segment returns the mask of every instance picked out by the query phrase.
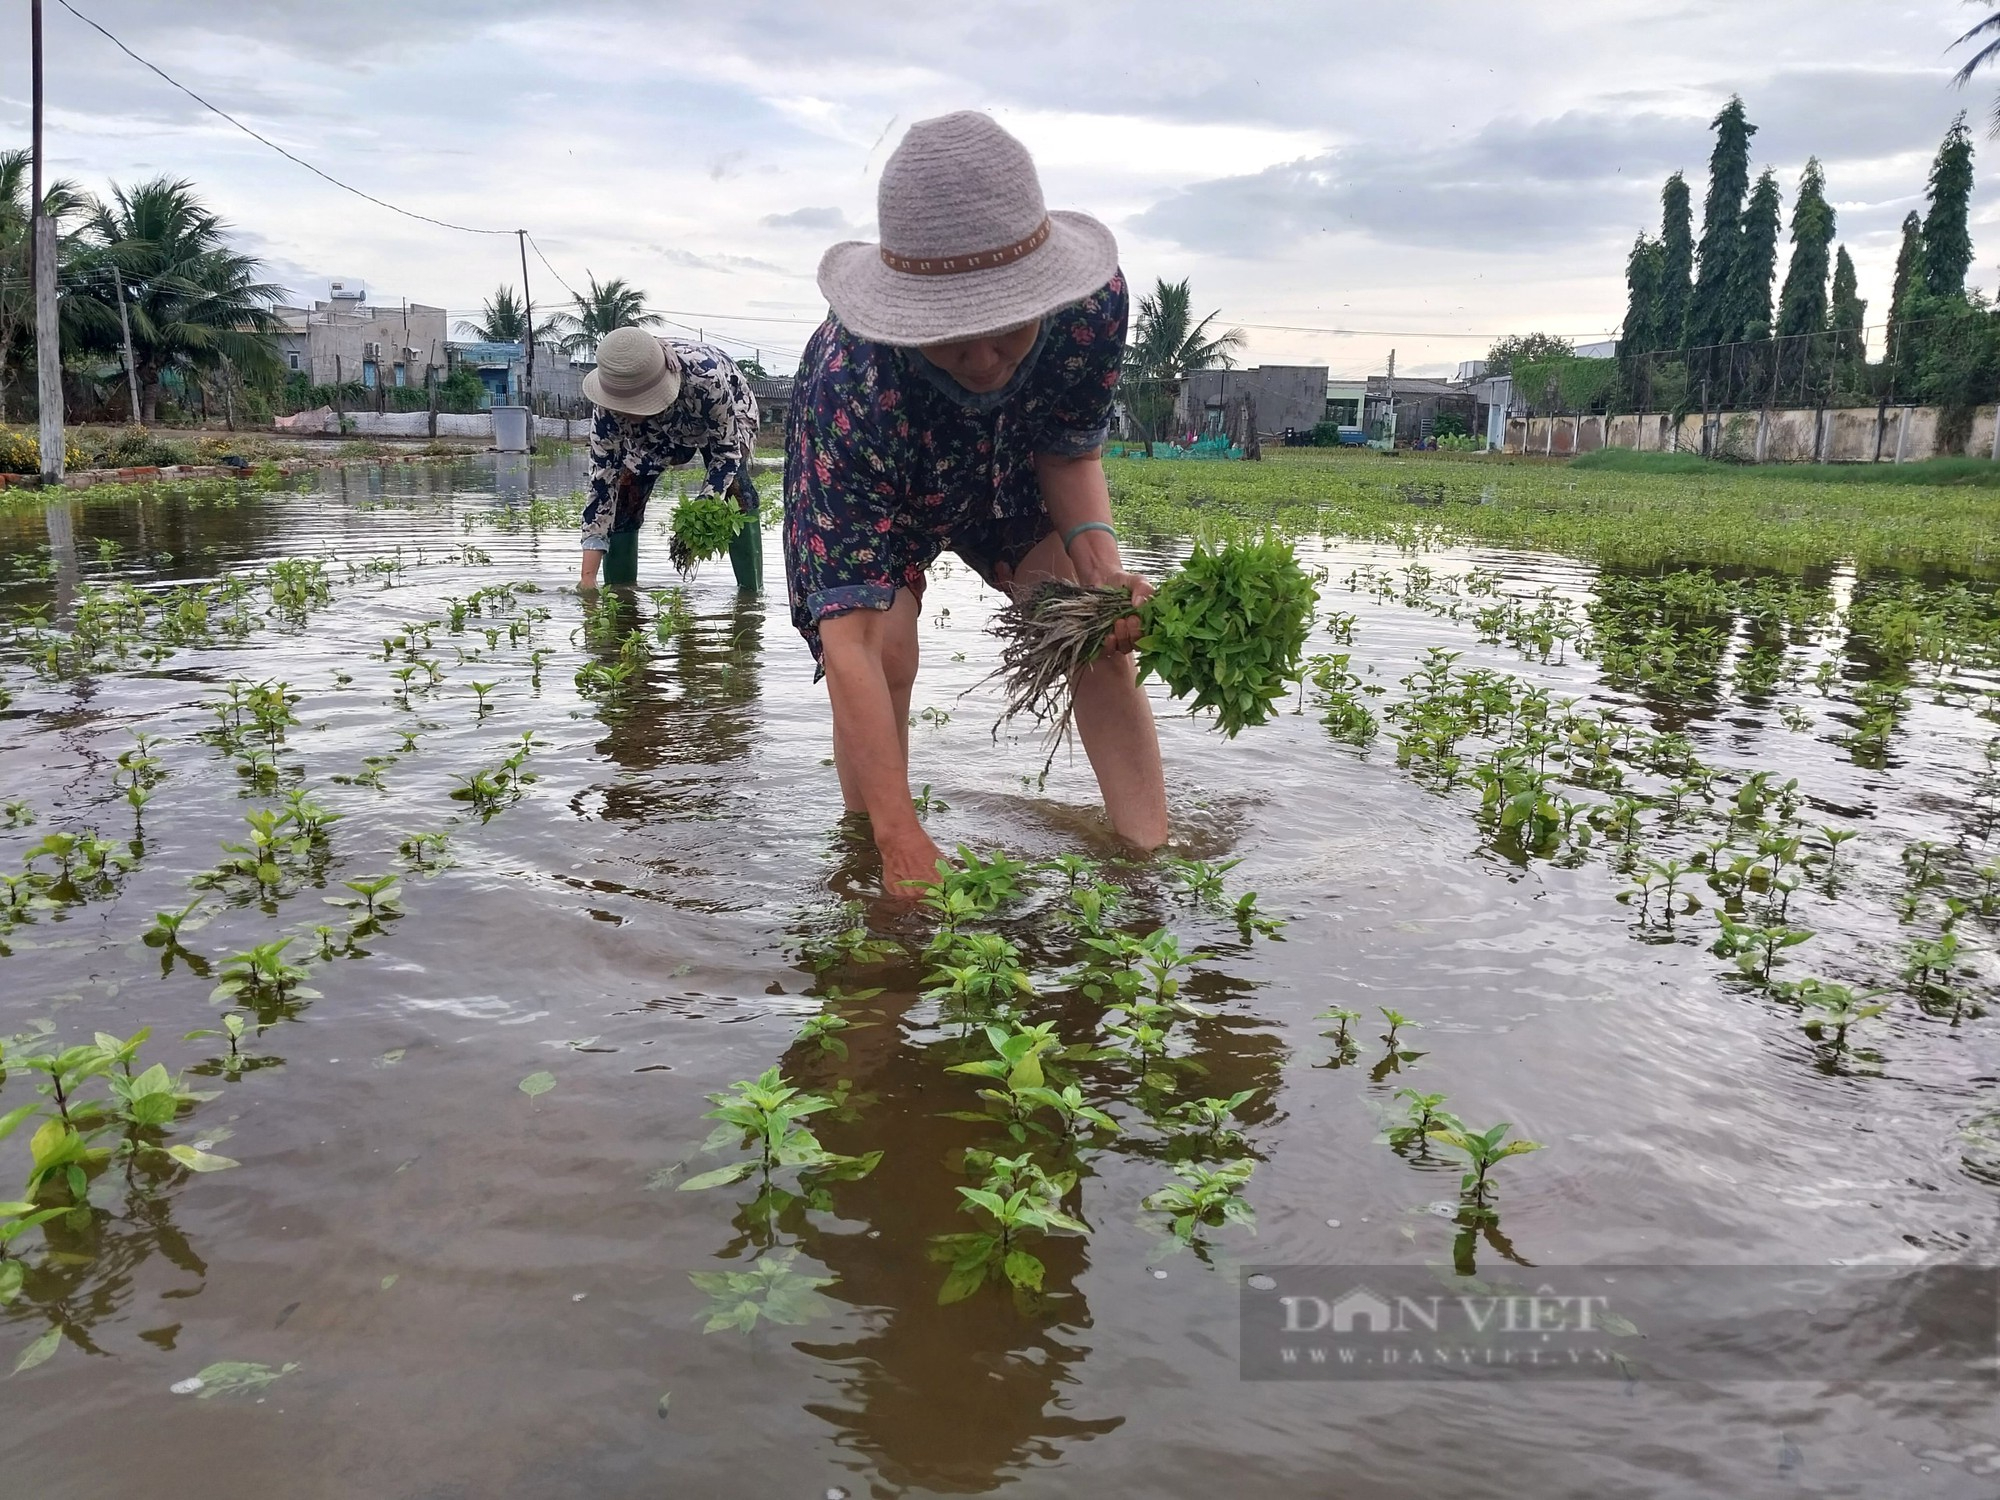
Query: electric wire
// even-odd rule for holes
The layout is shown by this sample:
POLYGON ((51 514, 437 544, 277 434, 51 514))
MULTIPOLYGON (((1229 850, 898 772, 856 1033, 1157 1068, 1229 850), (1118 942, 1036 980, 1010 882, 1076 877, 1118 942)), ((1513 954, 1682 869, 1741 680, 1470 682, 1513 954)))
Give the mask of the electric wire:
POLYGON ((76 9, 68 0, 56 0, 64 9, 102 35, 120 50, 173 87, 250 137, 338 188, 400 215, 456 231, 484 235, 509 235, 518 232, 512 229, 485 228, 454 223, 399 206, 341 180, 266 137, 200 95, 139 54, 104 26, 76 9))
MULTIPOLYGON (((207 99, 134 50, 108 28, 76 8, 69 0, 56 0, 59 5, 137 63, 244 134, 339 189, 402 216, 457 232, 495 236, 524 234, 540 262, 579 304, 584 300, 552 264, 532 234, 523 230, 464 225, 408 209, 350 184, 273 141, 207 99)), ((1337 337, 1383 337, 1490 341, 1509 336, 1501 333, 1444 331, 1427 329, 1371 329, 1243 322, 1234 326, 1262 331, 1278 331, 1337 337)), ((669 309, 655 311, 672 325, 708 338, 705 321, 701 326, 673 321, 674 317, 746 323, 756 322, 816 326, 818 319, 739 314, 708 314, 669 309)), ((1576 340, 1597 340, 1617 337, 1612 331, 1563 336, 1576 340)), ((764 347, 750 341, 717 334, 715 339, 752 348, 764 347)), ((796 354, 791 351, 772 346, 775 354, 796 354)))

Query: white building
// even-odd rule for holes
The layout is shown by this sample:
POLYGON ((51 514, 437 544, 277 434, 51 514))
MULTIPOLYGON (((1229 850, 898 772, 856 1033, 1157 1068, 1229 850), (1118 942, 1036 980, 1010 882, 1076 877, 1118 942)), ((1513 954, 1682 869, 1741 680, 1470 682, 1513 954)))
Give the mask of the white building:
POLYGON ((362 287, 352 282, 333 282, 328 300, 316 301, 311 308, 274 307, 284 326, 278 337, 279 354, 288 373, 302 374, 314 385, 358 382, 363 386, 422 386, 431 370, 441 380, 446 372, 446 309, 404 302, 394 306, 368 306, 362 287))

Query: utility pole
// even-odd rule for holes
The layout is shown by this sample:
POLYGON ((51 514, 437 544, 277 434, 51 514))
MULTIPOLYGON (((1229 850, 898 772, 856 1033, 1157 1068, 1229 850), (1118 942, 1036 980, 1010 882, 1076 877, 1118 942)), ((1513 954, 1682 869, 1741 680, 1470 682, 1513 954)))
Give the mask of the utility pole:
POLYGON ((59 482, 64 478, 64 417, 56 285, 57 227, 45 212, 43 123, 44 111, 42 0, 31 0, 32 102, 32 225, 39 385, 39 436, 42 479, 59 482))
POLYGON ((1396 417, 1394 391, 1396 352, 1393 348, 1388 356, 1385 384, 1386 418, 1386 451, 1394 451, 1396 436, 1396 417))
POLYGON ((112 266, 119 310, 123 345, 128 384, 129 411, 128 425, 137 426, 140 421, 139 396, 126 300, 120 271, 114 262, 112 266))
POLYGON ((535 332, 532 314, 532 303, 528 280, 528 270, 525 252, 525 229, 517 231, 523 277, 523 302, 526 349, 526 362, 523 400, 529 411, 529 444, 533 448, 533 401, 535 346, 535 332))

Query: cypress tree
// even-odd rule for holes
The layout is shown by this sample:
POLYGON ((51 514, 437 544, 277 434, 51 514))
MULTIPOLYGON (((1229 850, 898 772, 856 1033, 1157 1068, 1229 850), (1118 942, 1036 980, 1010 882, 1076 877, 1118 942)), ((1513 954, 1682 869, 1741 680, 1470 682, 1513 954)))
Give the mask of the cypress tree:
POLYGON ((1843 244, 1837 250, 1833 275, 1831 305, 1831 323, 1834 331, 1859 337, 1865 326, 1866 302, 1858 296, 1858 280, 1853 262, 1843 244))
POLYGON ((1627 397, 1631 404, 1642 407, 1650 406, 1651 374, 1653 361, 1666 341, 1656 320, 1659 309, 1664 250, 1662 244, 1642 233, 1636 239, 1627 264, 1628 304, 1619 344, 1619 354, 1627 397))
POLYGON ((1844 246, 1838 247, 1833 271, 1830 316, 1832 331, 1835 335, 1834 363, 1842 384, 1848 390, 1859 393, 1865 378, 1865 332, 1866 302, 1858 296, 1858 280, 1853 262, 1844 246))
POLYGON ((1810 158, 1802 175, 1792 216, 1790 236, 1794 247, 1779 301, 1777 333, 1781 336, 1820 334, 1828 325, 1827 285, 1830 247, 1835 230, 1835 213, 1824 197, 1824 176, 1819 162, 1810 158))
POLYGON ((1661 243, 1642 233, 1637 238, 1628 259, 1626 272, 1628 303, 1620 339, 1621 352, 1630 355, 1652 353, 1661 347, 1661 330, 1656 320, 1660 305, 1660 284, 1665 251, 1661 243))
POLYGON ((1692 291, 1693 245, 1690 196, 1684 176, 1677 171, 1668 178, 1662 190, 1662 215, 1658 301, 1652 320, 1658 344, 1663 347, 1683 347, 1688 307, 1692 291))
POLYGON ((1924 287, 1932 297, 1956 299, 1964 296, 1964 279, 1971 263, 1973 250, 1968 223, 1969 198, 1973 183, 1973 144, 1962 112, 1947 132, 1931 169, 1928 187, 1929 208, 1922 229, 1924 287))
POLYGON ((1732 267, 1729 294, 1729 339, 1753 342, 1769 339, 1772 329, 1772 290, 1781 217, 1781 197, 1774 172, 1767 169, 1759 178, 1742 218, 1741 238, 1732 267))
POLYGON ((1710 178, 1704 205, 1703 228, 1697 252, 1697 273, 1686 319, 1685 344, 1691 348, 1728 342, 1737 336, 1741 323, 1731 317, 1731 295, 1734 267, 1742 240, 1741 221, 1744 197, 1748 188, 1748 145, 1756 127, 1748 123, 1741 98, 1734 95, 1713 121, 1717 139, 1710 158, 1710 178))
POLYGON ((1909 326, 1925 296, 1925 250, 1920 217, 1913 211, 1907 214, 1902 226, 1902 237, 1893 280, 1888 329, 1889 359, 1897 379, 1908 382, 1914 375, 1918 353, 1916 346, 1921 330, 1909 326))

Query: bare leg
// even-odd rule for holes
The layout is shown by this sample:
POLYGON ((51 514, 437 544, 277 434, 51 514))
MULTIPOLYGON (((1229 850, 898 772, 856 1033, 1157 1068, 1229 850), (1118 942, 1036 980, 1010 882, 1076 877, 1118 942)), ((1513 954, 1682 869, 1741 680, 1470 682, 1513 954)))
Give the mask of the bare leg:
MULTIPOLYGON (((907 765, 909 746, 909 708, 919 659, 918 628, 920 609, 916 596, 906 589, 898 589, 888 616, 882 659, 884 674, 893 704, 904 760, 907 765)), ((848 812, 867 811, 851 771, 853 756, 844 754, 837 720, 834 731, 834 755, 845 807, 848 812)))
MULTIPOLYGON (((1108 653, 1080 673, 1072 687, 1076 726, 1099 784, 1107 814, 1116 832, 1128 842, 1148 852, 1166 842, 1169 830, 1162 764, 1150 703, 1136 682, 1137 666, 1130 653, 1108 653)), ((1075 573, 1058 537, 1052 533, 1033 549, 1014 574, 1016 589, 1027 590, 1049 576, 1074 581, 1075 573)))

